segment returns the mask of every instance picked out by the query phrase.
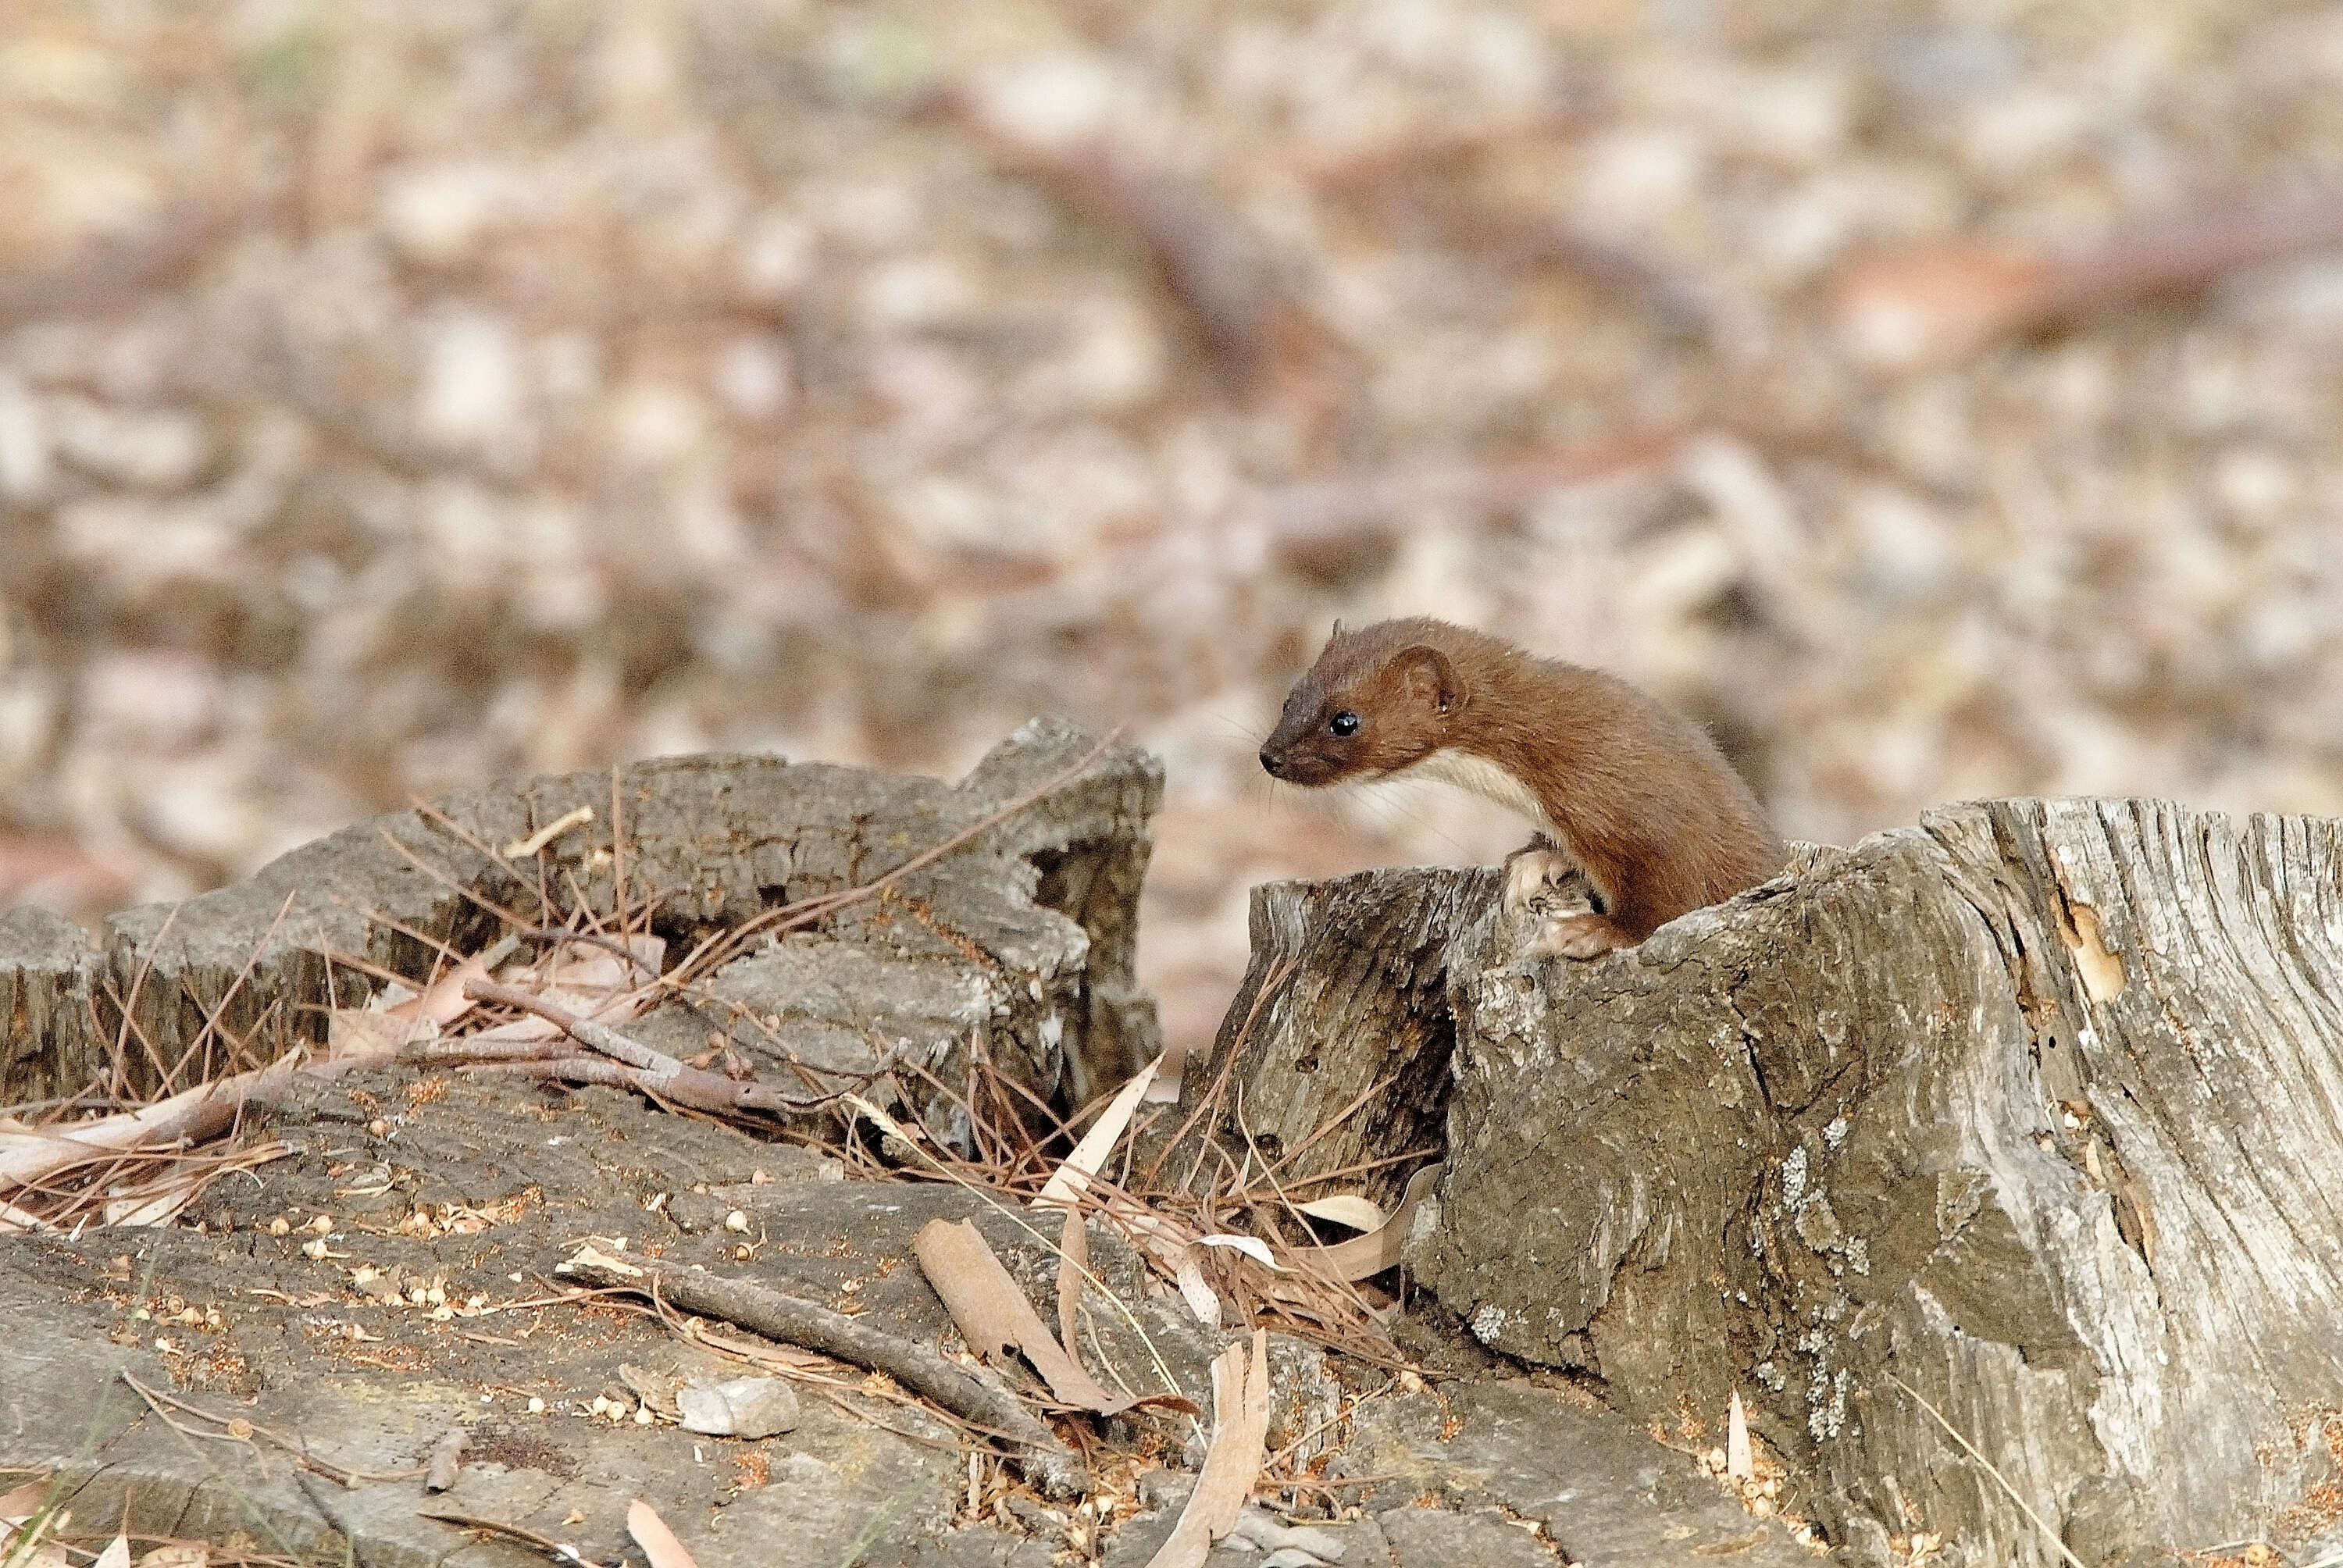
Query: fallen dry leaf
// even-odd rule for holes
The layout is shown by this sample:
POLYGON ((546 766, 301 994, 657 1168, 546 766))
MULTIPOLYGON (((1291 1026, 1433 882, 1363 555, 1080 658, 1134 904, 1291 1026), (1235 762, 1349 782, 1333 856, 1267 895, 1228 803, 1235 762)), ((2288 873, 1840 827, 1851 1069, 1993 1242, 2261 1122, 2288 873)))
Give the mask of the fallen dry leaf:
POLYGON ((653 1568, 696 1568, 695 1560, 653 1508, 642 1500, 635 1499, 629 1504, 628 1514, 628 1532, 646 1555, 653 1568))
POLYGON ((1438 1180, 1441 1167, 1431 1164, 1414 1172, 1407 1184, 1401 1205, 1389 1220, 1372 1232, 1331 1246, 1296 1249, 1291 1255, 1295 1265, 1333 1279, 1348 1282, 1362 1281, 1399 1263, 1405 1240, 1420 1205, 1429 1198, 1438 1180))
POLYGON ((136 1568, 207 1568, 209 1561, 208 1547, 204 1543, 186 1542, 174 1542, 163 1544, 150 1551, 139 1559, 136 1568))
POLYGON ((1361 1232, 1373 1232, 1383 1225, 1388 1218, 1380 1207, 1365 1198, 1353 1194, 1337 1194, 1296 1205, 1301 1213, 1343 1226, 1361 1232))
POLYGON ((970 1221, 952 1222, 931 1220, 914 1238, 913 1253, 971 1348, 995 1361, 1007 1347, 1020 1350, 1061 1402, 1111 1415, 1130 1408, 1140 1401, 1109 1392, 1075 1362, 1048 1332, 1023 1292, 970 1221))
POLYGON ((166 1225, 195 1195, 198 1183, 190 1180, 170 1190, 136 1198, 116 1199, 104 1206, 104 1223, 112 1226, 154 1227, 166 1225))
POLYGON ((430 1040, 438 1035, 438 1026, 433 1020, 366 1009, 336 1009, 328 1014, 327 1053, 330 1060, 392 1056, 407 1045, 430 1040))
POLYGON ((465 994, 465 985, 474 979, 486 979, 518 946, 518 940, 508 934, 485 951, 458 962, 412 998, 385 1005, 384 1011, 395 1017, 427 1021, 440 1030, 462 1018, 475 1005, 465 994))
POLYGON ((1062 1206, 1073 1202, 1107 1159, 1153 1082, 1163 1060, 1159 1056, 1126 1083, 1051 1177, 1035 1202, 1039 1206, 1062 1206))
POLYGON ((49 1495, 53 1482, 47 1476, 21 1485, 0 1496, 0 1525, 15 1527, 41 1510, 49 1495))
POLYGON ((1223 1248, 1238 1251, 1274 1271, 1280 1267, 1267 1243, 1255 1237, 1235 1233, 1218 1232, 1199 1237, 1198 1245, 1223 1248))
POLYGON ((1196 1318, 1209 1327, 1219 1328, 1222 1322, 1222 1307, 1218 1296, 1202 1274, 1198 1252, 1192 1247, 1181 1250, 1173 1262, 1175 1282, 1184 1302, 1196 1318))
POLYGON ((1232 1344, 1212 1364, 1216 1432, 1208 1448, 1198 1483, 1171 1535, 1150 1561, 1147 1568, 1202 1568, 1212 1543, 1230 1533, 1257 1483, 1264 1456, 1269 1412, 1265 1331, 1253 1332, 1249 1366, 1243 1344, 1232 1344))

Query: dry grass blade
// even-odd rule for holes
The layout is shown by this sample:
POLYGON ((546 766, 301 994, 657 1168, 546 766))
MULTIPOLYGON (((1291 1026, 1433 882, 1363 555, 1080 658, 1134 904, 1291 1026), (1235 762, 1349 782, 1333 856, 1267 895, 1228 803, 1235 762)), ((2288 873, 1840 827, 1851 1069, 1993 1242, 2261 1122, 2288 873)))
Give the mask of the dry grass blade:
POLYGON ((175 903, 145 949, 126 997, 115 997, 108 986, 108 997, 115 1001, 120 1014, 112 1052, 115 1072, 110 1089, 118 1095, 125 1086, 128 1043, 135 1033, 156 1072, 158 1082, 165 1080, 165 1070, 153 1048, 135 1021, 137 1004, 164 940, 176 923, 182 906, 175 903))
MULTIPOLYGON (((162 1085, 167 1089, 182 1069, 199 1056, 213 1033, 229 1039, 217 1021, 249 979, 262 952, 266 950, 292 907, 297 892, 288 891, 267 928, 247 953, 246 960, 215 1006, 205 1006, 199 998, 193 998, 206 1020, 162 1085)), ((238 1049, 238 1057, 248 1054, 238 1049)))
POLYGON ((2076 1568, 2087 1568, 2080 1559, 2066 1545, 2060 1536, 2023 1497, 1997 1467, 1926 1398, 1902 1380, 1890 1374, 1887 1380, 1908 1394, 1988 1473, 2063 1559, 2076 1568))
MULTIPOLYGON (((1232 1075, 1253 1028, 1270 1000, 1278 994, 1300 961, 1297 956, 1288 958, 1258 988, 1212 1086, 1198 1097, 1197 1106, 1166 1142, 1142 1179, 1141 1185, 1151 1189, 1158 1177, 1164 1161, 1200 1128, 1220 1115, 1232 1075)), ((1183 1190, 1193 1181, 1192 1169, 1189 1181, 1182 1183, 1183 1190)))
POLYGON ((1079 1211, 1069 1207, 1061 1232, 1059 1246, 1060 1262, 1056 1282, 1060 1341, 1069 1356, 1081 1364, 1076 1342, 1083 1274, 1089 1271, 1086 1226, 1079 1211))

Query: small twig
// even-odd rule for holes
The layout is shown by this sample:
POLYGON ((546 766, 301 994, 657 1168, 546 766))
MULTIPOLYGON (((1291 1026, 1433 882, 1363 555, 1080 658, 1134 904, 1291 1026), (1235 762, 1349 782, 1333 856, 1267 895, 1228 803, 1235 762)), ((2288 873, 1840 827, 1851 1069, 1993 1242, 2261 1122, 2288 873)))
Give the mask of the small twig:
POLYGON ((516 935, 557 948, 564 944, 590 945, 606 950, 655 979, 659 975, 657 966, 622 941, 593 931, 578 931, 566 927, 548 925, 519 930, 516 935))
MULTIPOLYGON (((260 953, 271 940, 291 908, 298 890, 288 890, 277 913, 258 941, 249 949, 244 963, 216 1007, 206 1007, 189 988, 188 993, 205 1016, 206 1021, 172 1070, 173 1080, 203 1046, 207 1037, 216 1031, 227 1040, 226 1030, 217 1023, 256 968, 260 953)), ((249 1057, 248 1050, 240 1047, 236 1060, 249 1057)), ((167 1091, 171 1086, 171 1079, 166 1079, 160 1087, 167 1091)))
MULTIPOLYGON (((639 1043, 603 1024, 573 1014, 527 991, 485 980, 467 981, 465 996, 513 1008, 540 1016, 588 1047, 639 1070, 644 1077, 639 1081, 647 1090, 699 1110, 716 1111, 761 1111, 783 1114, 799 1114, 824 1105, 840 1095, 805 1100, 755 1081, 741 1082, 686 1063, 639 1043)), ((882 1058, 865 1079, 866 1082, 893 1070, 894 1061, 882 1058)), ((568 1067, 567 1059, 553 1059, 552 1066, 568 1067)))
MULTIPOLYGON (((755 1347, 709 1333, 697 1317, 679 1318, 656 1292, 647 1305, 626 1301, 614 1305, 654 1318, 683 1341, 735 1362, 790 1379, 812 1389, 850 1417, 921 1445, 958 1452, 964 1444, 941 1442, 935 1438, 887 1422, 851 1403, 845 1396, 849 1392, 867 1397, 882 1397, 920 1410, 957 1430, 980 1439, 1011 1441, 1005 1434, 975 1423, 930 1403, 922 1403, 914 1393, 883 1385, 875 1390, 833 1377, 827 1377, 759 1352, 755 1347)), ((1010 1452, 978 1442, 975 1448, 1004 1459, 1013 1458, 1010 1452)))
MULTIPOLYGON (((310 1453, 306 1443, 291 1441, 262 1426, 252 1425, 251 1437, 263 1439, 292 1456, 302 1466, 347 1487, 360 1482, 387 1482, 410 1479, 424 1473, 417 1468, 383 1473, 338 1467, 310 1453)), ((209 1432, 190 1430, 165 1415, 162 1407, 166 1405, 192 1417, 226 1429, 229 1419, 214 1415, 194 1404, 146 1386, 126 1369, 117 1369, 116 1376, 144 1400, 167 1425, 191 1438, 242 1442, 251 1440, 226 1431, 209 1432)))
POLYGON ((464 1068, 498 1064, 539 1062, 580 1055, 573 1042, 558 1036, 526 1040, 490 1040, 471 1035, 412 1042, 398 1049, 397 1059, 403 1064, 464 1068))
POLYGON ((624 1568, 624 1564, 601 1564, 585 1557, 575 1546, 560 1543, 521 1526, 455 1512, 423 1509, 417 1511, 418 1516, 466 1529, 483 1531, 535 1546, 560 1563, 578 1564, 582 1568, 624 1568))
MULTIPOLYGON (((1212 1087, 1198 1097, 1197 1107, 1164 1144, 1141 1180, 1141 1187, 1152 1188, 1165 1161, 1219 1102, 1234 1067, 1253 1028, 1271 999, 1279 992, 1300 961, 1298 954, 1290 957, 1265 979, 1254 996, 1212 1087)), ((1192 1168, 1190 1183, 1196 1172, 1192 1168)), ((1202 1141, 1210 1144, 1209 1135, 1202 1141)))
POLYGON ((347 1559, 359 1568, 373 1568, 357 1535, 327 1504, 303 1470, 297 1467, 292 1473, 292 1479, 332 1531, 340 1535, 347 1550, 347 1559))
POLYGON ((504 847, 503 854, 512 859, 526 859, 535 857, 555 839, 574 828, 589 824, 595 819, 596 814, 592 807, 581 804, 523 839, 504 847))
POLYGON ((1000 1382, 924 1348, 827 1309, 757 1283, 645 1262, 624 1262, 584 1255, 559 1265, 559 1272, 599 1285, 672 1302, 686 1311, 730 1322, 764 1336, 882 1372, 955 1413, 1000 1432, 1021 1445, 1020 1469, 1051 1496, 1073 1496, 1089 1491, 1089 1479, 1078 1457, 1000 1382))

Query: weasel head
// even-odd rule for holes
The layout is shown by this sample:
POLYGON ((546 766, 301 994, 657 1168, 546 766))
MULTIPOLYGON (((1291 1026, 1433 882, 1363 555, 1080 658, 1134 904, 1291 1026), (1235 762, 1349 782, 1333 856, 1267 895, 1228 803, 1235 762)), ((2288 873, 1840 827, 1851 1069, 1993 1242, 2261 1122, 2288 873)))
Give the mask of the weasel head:
POLYGON ((1449 655, 1410 634, 1426 623, 1392 620, 1348 633, 1339 624, 1313 666, 1290 690, 1277 725, 1260 752, 1262 765, 1272 777, 1308 788, 1382 777, 1418 764, 1448 744, 1469 696, 1449 655))

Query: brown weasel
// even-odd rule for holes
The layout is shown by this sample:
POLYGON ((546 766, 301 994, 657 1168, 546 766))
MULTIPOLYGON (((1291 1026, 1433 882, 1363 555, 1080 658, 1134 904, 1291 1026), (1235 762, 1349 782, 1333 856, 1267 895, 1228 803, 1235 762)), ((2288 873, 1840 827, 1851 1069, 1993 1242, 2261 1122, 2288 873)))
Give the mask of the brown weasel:
POLYGON ((1588 958, 1640 941, 1676 915, 1719 901, 1777 874, 1785 854, 1755 797, 1697 726, 1626 682, 1601 671, 1535 657, 1490 634, 1421 617, 1335 631, 1313 666, 1293 687, 1260 759, 1272 777, 1307 787, 1395 778, 1440 779, 1527 816, 1546 838, 1509 859, 1505 903, 1516 911, 1575 869, 1592 884, 1591 909, 1548 920, 1534 947, 1564 957, 1588 958))

